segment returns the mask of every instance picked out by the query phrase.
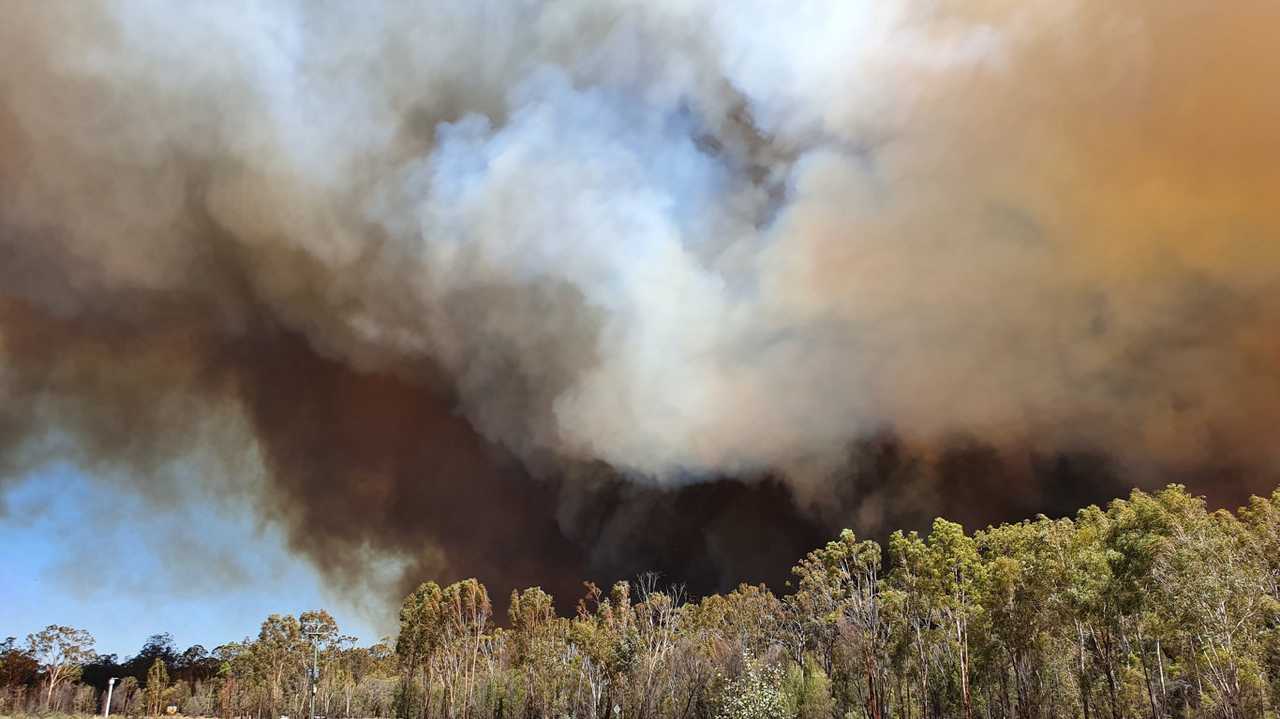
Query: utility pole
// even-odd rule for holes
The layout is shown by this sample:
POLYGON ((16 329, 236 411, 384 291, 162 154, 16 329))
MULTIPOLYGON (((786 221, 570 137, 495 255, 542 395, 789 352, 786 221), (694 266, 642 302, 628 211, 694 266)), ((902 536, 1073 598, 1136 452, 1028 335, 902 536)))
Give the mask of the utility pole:
POLYGON ((309 719, 315 719, 315 701, 317 692, 318 676, 318 643, 317 639, 324 634, 317 628, 313 628, 309 630, 304 630, 304 635, 310 638, 313 646, 313 662, 310 674, 310 704, 309 719))
POLYGON ((104 706, 103 715, 104 719, 106 719, 109 715, 112 693, 114 683, 118 680, 116 677, 109 678, 108 689, 104 706))

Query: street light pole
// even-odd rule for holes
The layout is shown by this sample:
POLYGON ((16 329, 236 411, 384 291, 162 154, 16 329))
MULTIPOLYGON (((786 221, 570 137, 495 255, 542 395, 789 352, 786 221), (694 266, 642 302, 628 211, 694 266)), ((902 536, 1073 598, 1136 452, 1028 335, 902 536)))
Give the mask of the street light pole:
POLYGON ((310 719, 315 719, 315 703, 317 691, 318 677, 318 643, 313 638, 313 660, 311 684, 310 711, 310 719))
POLYGON ((304 635, 310 638, 313 646, 313 662, 310 674, 310 708, 309 715, 310 719, 315 719, 315 701, 317 692, 318 676, 318 638, 324 635, 317 628, 309 631, 304 631, 304 635))
POLYGON ((104 706, 103 715, 104 719, 106 719, 109 715, 112 693, 114 683, 117 681, 117 678, 113 677, 109 679, 108 690, 104 706))

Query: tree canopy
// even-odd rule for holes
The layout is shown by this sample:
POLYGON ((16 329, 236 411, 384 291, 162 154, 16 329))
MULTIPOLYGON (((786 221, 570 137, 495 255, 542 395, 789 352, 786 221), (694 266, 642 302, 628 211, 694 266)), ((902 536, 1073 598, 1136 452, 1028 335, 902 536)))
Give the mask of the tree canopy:
POLYGON ((305 716, 312 652, 320 658, 316 710, 327 717, 483 717, 816 718, 1066 718, 1275 717, 1280 706, 1280 490, 1233 513, 1212 509, 1177 485, 1082 510, 1073 518, 1036 518, 970 532, 941 518, 925 532, 893 532, 884 545, 847 531, 798 560, 787 592, 747 584, 725 594, 689 598, 650 575, 604 589, 588 583, 574 616, 559 616, 551 596, 537 586, 513 592, 501 623, 484 585, 475 579, 419 586, 402 602, 397 638, 362 648, 324 611, 266 617, 256 636, 207 650, 199 645, 179 652, 168 635, 155 635, 129 660, 94 654, 87 631, 54 625, 29 637, 24 647, 12 638, 0 644, 1 713, 40 709, 98 711, 107 676, 125 676, 113 698, 113 712, 152 715, 173 703, 185 714, 252 717, 305 716))

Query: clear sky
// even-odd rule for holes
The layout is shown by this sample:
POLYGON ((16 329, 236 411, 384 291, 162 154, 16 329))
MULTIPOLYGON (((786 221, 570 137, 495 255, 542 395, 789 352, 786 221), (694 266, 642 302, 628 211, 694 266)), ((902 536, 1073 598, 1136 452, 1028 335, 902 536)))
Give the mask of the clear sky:
POLYGON ((278 531, 257 524, 249 512, 185 501, 159 512, 130 489, 89 480, 72 467, 54 466, 17 482, 4 484, 0 532, 0 636, 24 636, 54 622, 88 629, 97 640, 97 651, 127 656, 136 653, 150 634, 170 632, 181 650, 197 642, 208 648, 256 634, 259 623, 270 613, 297 613, 310 608, 328 608, 344 632, 369 642, 379 634, 370 622, 326 591, 322 581, 305 561, 289 556, 278 531))

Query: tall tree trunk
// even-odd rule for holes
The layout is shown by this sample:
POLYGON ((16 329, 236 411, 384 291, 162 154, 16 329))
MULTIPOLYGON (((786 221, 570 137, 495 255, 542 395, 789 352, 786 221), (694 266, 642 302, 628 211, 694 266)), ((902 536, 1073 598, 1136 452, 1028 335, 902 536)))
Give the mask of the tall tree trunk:
POLYGON ((1091 687, 1085 661, 1085 655, 1086 651, 1084 629, 1080 622, 1076 621, 1078 640, 1077 648, 1078 653, 1079 686, 1081 697, 1083 719, 1091 719, 1089 695, 1091 687))
POLYGON ((929 688, 928 665, 923 644, 922 631, 918 623, 915 628, 918 657, 920 666, 922 719, 927 719, 929 716, 929 688))
POLYGON ((1017 665, 1016 653, 1011 653, 1007 672, 1001 671, 1001 684, 1002 706, 1005 717, 1012 716, 1014 711, 1011 707, 1011 702, 1009 688, 1009 676, 1013 677, 1015 699, 1013 705, 1017 707, 1019 712, 1023 711, 1024 703, 1022 692, 1022 688, 1017 665))
POLYGON ((1155 694, 1154 682, 1147 657, 1145 644, 1140 629, 1137 636, 1138 646, 1138 653, 1143 670, 1144 682, 1147 692, 1152 719, 1158 719, 1159 713, 1157 709, 1157 702, 1155 694))
POLYGON ((1163 661, 1163 656, 1161 644, 1158 637, 1155 642, 1155 650, 1159 675, 1159 680, 1161 696, 1160 703, 1162 716, 1166 715, 1168 710, 1168 698, 1163 661))
POLYGON ((965 719, 972 719, 971 697, 969 683, 967 628, 961 620, 957 619, 956 624, 960 655, 960 674, 963 708, 963 715, 965 719))

